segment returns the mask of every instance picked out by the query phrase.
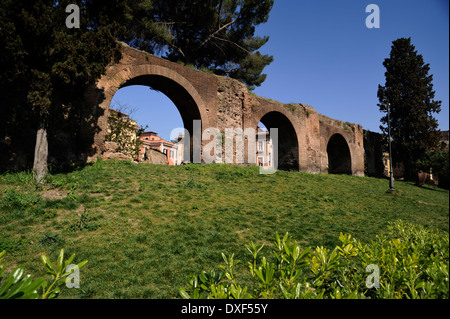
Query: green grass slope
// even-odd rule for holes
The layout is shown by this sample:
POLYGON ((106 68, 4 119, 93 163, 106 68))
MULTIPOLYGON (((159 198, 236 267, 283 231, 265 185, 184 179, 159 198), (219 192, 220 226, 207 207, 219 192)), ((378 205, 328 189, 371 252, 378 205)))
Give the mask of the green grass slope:
MULTIPOLYGON (((76 254, 76 262, 88 259, 88 263, 80 273, 81 289, 63 289, 61 298, 179 298, 178 289, 185 284, 188 277, 204 269, 217 268, 222 261, 221 253, 236 253, 236 259, 245 259, 248 254, 244 246, 251 240, 258 244, 265 243, 268 250, 276 232, 282 234, 286 232, 303 245, 333 247, 337 244, 340 231, 367 243, 386 230, 387 223, 398 219, 449 232, 449 192, 431 186, 417 187, 410 183, 396 182, 397 194, 387 194, 388 180, 360 177, 286 172, 280 171, 273 175, 260 175, 257 167, 241 167, 221 165, 193 165, 174 167, 147 165, 136 165, 126 162, 98 162, 70 173, 49 175, 45 186, 36 186, 30 173, 11 173, 0 176, 0 251, 8 250, 3 263, 11 268, 23 264, 29 273, 35 276, 45 276, 39 257, 43 252, 54 261, 60 249, 64 247, 67 255, 76 254)), ((248 267, 243 262, 239 267, 248 267)))

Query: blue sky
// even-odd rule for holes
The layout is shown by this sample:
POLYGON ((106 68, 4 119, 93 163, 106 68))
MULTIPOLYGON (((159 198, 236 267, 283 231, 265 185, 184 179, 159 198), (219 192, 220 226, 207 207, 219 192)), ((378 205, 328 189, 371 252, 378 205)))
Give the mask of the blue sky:
MULTIPOLYGON (((449 130, 449 0, 414 1, 408 0, 379 0, 361 1, 357 0, 323 1, 276 0, 267 23, 258 27, 257 34, 262 36, 268 35, 270 40, 260 51, 274 56, 274 62, 265 69, 267 80, 254 91, 258 95, 286 103, 302 103, 310 105, 320 113, 339 120, 360 124, 364 129, 379 132, 381 114, 378 110, 377 87, 385 83, 383 62, 389 55, 393 41, 402 37, 410 37, 419 54, 423 55, 425 63, 429 63, 436 93, 435 99, 442 101, 442 111, 435 116, 438 120, 441 130, 449 130), (366 6, 373 3, 378 5, 380 10, 380 29, 368 29, 365 24, 366 18, 369 14, 365 12, 366 6)), ((119 90, 113 100, 136 108, 133 118, 141 125, 149 125, 149 129, 156 131, 165 139, 169 139, 172 129, 183 126, 178 110, 166 96, 143 87, 132 86, 119 90)))

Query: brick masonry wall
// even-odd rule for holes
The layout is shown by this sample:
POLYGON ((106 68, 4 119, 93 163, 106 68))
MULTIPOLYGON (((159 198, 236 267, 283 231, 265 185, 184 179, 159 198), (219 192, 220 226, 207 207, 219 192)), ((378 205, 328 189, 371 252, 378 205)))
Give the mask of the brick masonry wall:
POLYGON ((136 84, 155 86, 172 99, 179 109, 184 120, 202 119, 202 128, 215 127, 224 132, 225 128, 255 128, 263 118, 270 122, 272 115, 276 122, 288 126, 279 129, 290 133, 289 140, 295 139, 297 143, 289 142, 292 147, 291 154, 299 170, 316 173, 327 172, 328 165, 327 152, 327 144, 332 134, 341 134, 347 142, 351 153, 352 167, 352 175, 364 175, 363 129, 360 125, 338 121, 319 114, 310 106, 302 104, 285 104, 258 96, 249 92, 245 85, 235 80, 210 74, 177 64, 129 47, 123 44, 123 58, 119 63, 108 66, 106 74, 86 93, 86 118, 91 118, 90 126, 84 130, 88 136, 93 125, 97 125, 91 147, 86 152, 86 159, 91 160, 96 158, 102 147, 106 130, 109 105, 116 91, 124 86, 136 84))

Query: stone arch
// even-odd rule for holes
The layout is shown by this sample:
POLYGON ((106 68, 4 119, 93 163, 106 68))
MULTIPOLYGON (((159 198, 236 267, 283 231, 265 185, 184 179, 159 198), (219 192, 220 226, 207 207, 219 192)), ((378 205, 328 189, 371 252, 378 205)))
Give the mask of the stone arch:
POLYGON ((352 164, 351 153, 348 142, 342 134, 336 133, 329 138, 327 145, 328 169, 328 173, 333 174, 345 174, 352 175, 352 164))
POLYGON ((271 107, 262 109, 254 115, 255 121, 255 129, 259 122, 263 123, 270 132, 271 128, 278 128, 278 169, 290 171, 299 171, 299 147, 300 143, 299 141, 300 133, 298 130, 298 126, 294 118, 291 114, 284 109, 271 107))
MULTIPOLYGON (((132 66, 116 71, 113 65, 105 76, 101 78, 97 86, 103 90, 104 94, 104 98, 99 106, 105 111, 104 113, 107 117, 110 104, 116 92, 120 89, 128 86, 137 85, 147 86, 164 94, 172 101, 179 111, 183 121, 185 129, 190 132, 192 146, 193 132, 193 120, 201 120, 203 127, 207 126, 209 122, 205 105, 200 95, 192 84, 185 78, 175 71, 159 65, 140 65, 136 66, 132 66)), ((100 139, 104 140, 105 129, 100 139)))
POLYGON ((146 85, 160 91, 169 97, 180 111, 183 98, 187 98, 197 108, 200 119, 205 123, 207 117, 205 105, 200 95, 190 82, 178 73, 165 67, 157 65, 140 65, 126 68, 117 72, 112 77, 109 71, 98 83, 98 87, 103 88, 105 97, 100 106, 107 110, 115 93, 121 88, 132 85, 146 85), (182 98, 177 97, 178 93, 182 98))

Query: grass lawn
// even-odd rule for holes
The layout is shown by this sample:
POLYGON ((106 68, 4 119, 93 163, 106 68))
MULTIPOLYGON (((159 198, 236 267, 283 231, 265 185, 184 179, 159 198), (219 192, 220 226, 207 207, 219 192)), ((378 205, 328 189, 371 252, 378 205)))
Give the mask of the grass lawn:
MULTIPOLYGON (((236 253, 235 259, 247 260, 249 255, 244 246, 250 241, 268 245, 263 249, 269 249, 275 234, 289 232, 301 245, 333 247, 337 244, 340 231, 367 242, 387 230, 387 223, 399 219, 449 232, 449 192, 432 186, 417 187, 410 183, 396 182, 397 194, 387 194, 388 180, 360 177, 286 172, 280 171, 273 175, 259 175, 258 167, 242 167, 219 165, 193 165, 172 167, 122 162, 98 162, 70 173, 50 175, 45 186, 36 186, 30 173, 13 173, 0 175, 0 250, 8 250, 3 262, 10 272, 16 265, 24 265, 27 272, 36 277, 45 276, 45 271, 39 257, 43 252, 54 262, 60 249, 65 247, 66 255, 76 253, 75 262, 90 261, 81 271, 81 289, 62 289, 61 298, 179 298, 178 288, 185 285, 189 276, 211 268, 217 269, 222 262, 221 253, 236 253)), ((239 267, 247 267, 246 262, 242 262, 239 267)))

